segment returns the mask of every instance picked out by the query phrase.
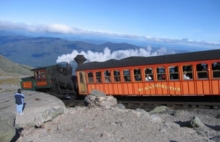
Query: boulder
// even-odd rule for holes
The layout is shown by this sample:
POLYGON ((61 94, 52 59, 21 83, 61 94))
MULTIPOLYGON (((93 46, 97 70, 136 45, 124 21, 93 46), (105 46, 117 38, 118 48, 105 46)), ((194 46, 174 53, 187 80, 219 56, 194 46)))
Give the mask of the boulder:
POLYGON ((16 133, 16 131, 14 127, 16 115, 12 113, 8 112, 1 111, 0 114, 0 142, 10 142, 12 140, 16 133))
POLYGON ((112 107, 117 105, 117 100, 112 96, 106 96, 106 94, 100 91, 96 90, 92 90, 90 94, 87 96, 86 96, 84 101, 86 102, 84 103, 90 107, 94 106, 103 107, 112 107))
POLYGON ((190 124, 193 128, 197 128, 205 126, 204 125, 199 118, 195 116, 196 117, 194 117, 190 120, 190 124))
POLYGON ((116 107, 120 109, 126 109, 126 107, 122 104, 120 103, 115 106, 116 107))
POLYGON ((163 113, 168 111, 168 108, 165 106, 159 106, 155 108, 149 112, 150 114, 157 113, 163 113))
POLYGON ((209 136, 209 131, 206 127, 196 115, 195 117, 194 117, 190 120, 190 124, 195 130, 199 135, 204 136, 209 136))
POLYGON ((162 120, 158 115, 152 114, 154 115, 150 115, 150 118, 152 122, 161 123, 162 121, 162 120))
POLYGON ((51 107, 49 108, 36 116, 34 119, 35 124, 38 128, 39 127, 45 122, 53 120, 53 119, 59 115, 60 115, 64 113, 64 109, 62 107, 56 108, 58 109, 51 107))
POLYGON ((147 117, 148 118, 150 116, 148 112, 143 109, 138 108, 134 111, 136 111, 138 117, 143 116, 147 117))

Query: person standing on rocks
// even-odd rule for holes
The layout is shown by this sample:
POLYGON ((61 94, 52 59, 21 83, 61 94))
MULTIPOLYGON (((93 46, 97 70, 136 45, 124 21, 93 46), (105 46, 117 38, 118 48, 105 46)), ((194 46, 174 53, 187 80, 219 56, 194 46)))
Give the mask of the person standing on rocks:
POLYGON ((21 93, 21 89, 18 89, 17 93, 15 93, 15 100, 16 106, 17 114, 23 115, 23 110, 24 100, 25 96, 21 93))

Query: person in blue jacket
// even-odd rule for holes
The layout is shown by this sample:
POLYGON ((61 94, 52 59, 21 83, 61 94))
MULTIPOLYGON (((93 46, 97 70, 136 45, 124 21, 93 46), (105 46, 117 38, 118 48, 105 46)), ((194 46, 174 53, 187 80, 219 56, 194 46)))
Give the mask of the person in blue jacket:
POLYGON ((17 114, 23 115, 23 110, 24 100, 25 96, 21 93, 21 89, 18 89, 17 93, 15 93, 15 100, 16 106, 17 114))

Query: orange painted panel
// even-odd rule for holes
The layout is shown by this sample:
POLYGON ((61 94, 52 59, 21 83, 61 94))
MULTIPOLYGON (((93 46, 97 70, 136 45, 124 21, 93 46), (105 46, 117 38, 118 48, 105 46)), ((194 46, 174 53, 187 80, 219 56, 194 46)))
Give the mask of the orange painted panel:
POLYGON ((145 96, 151 96, 151 90, 152 90, 150 86, 152 85, 148 82, 147 82, 143 84, 145 85, 144 86, 139 88, 141 94, 145 96))
POLYGON ((142 92, 138 91, 138 89, 139 88, 144 88, 143 87, 143 83, 141 82, 142 83, 138 83, 138 87, 137 89, 136 87, 135 90, 136 92, 137 90, 137 94, 135 91, 134 93, 134 94, 143 95, 144 92, 142 92))
POLYGON ((130 94, 129 93, 127 83, 123 83, 125 84, 122 84, 123 93, 126 95, 130 94))
POLYGON ((219 89, 220 87, 219 88, 219 84, 220 86, 219 81, 215 80, 212 81, 212 86, 213 94, 219 94, 219 89))
POLYGON ((108 84, 109 94, 113 94, 113 88, 114 90, 113 85, 113 84, 108 84))
POLYGON ((118 84, 113 84, 113 94, 119 94, 118 84))
POLYGON ((122 89, 123 91, 122 84, 116 83, 117 84, 113 84, 113 94, 118 95, 123 95, 122 89))
POLYGON ((154 89, 151 89, 150 92, 151 96, 154 96, 159 93, 157 93, 157 87, 156 89, 155 83, 150 83, 151 87, 152 86, 154 85, 154 89))
POLYGON ((88 93, 90 93, 92 89, 92 87, 89 83, 87 86, 88 89, 88 93))
POLYGON ((109 94, 108 84, 104 84, 102 85, 104 90, 103 91, 107 94, 109 94))
MULTIPOLYGON (((183 94, 183 88, 180 82, 174 81, 176 82, 172 81, 174 82, 169 82, 166 88, 168 90, 168 94, 171 94, 173 96, 179 96, 183 94)), ((186 90, 184 89, 186 92, 187 90, 186 88, 186 90)), ((187 88, 187 85, 185 85, 186 87, 187 88)))
POLYGON ((203 88, 202 86, 204 94, 206 95, 210 95, 211 94, 210 90, 209 81, 203 81, 203 88))
MULTIPOLYGON (((168 93, 173 96, 175 96, 176 92, 175 90, 169 89, 168 88, 168 93)), ((169 82, 169 86, 175 87, 173 86, 175 86, 175 82, 171 81, 173 82, 169 82)))
POLYGON ((105 90, 104 89, 104 85, 103 84, 99 84, 100 88, 100 90, 104 92, 105 90))
POLYGON ((158 87, 156 88, 157 92, 158 95, 162 95, 162 91, 161 84, 157 82, 156 84, 158 84, 158 87), (159 86, 160 86, 160 87, 159 88, 159 86))
POLYGON ((36 81, 36 86, 47 86, 47 82, 45 81, 38 81, 37 83, 36 81))
POLYGON ((202 86, 203 88, 202 81, 196 81, 197 93, 197 95, 199 95, 203 94, 203 89, 202 86))
POLYGON ((185 81, 183 81, 182 83, 182 87, 181 90, 183 95, 185 95, 189 94, 189 82, 185 81))
POLYGON ((142 92, 137 90, 140 88, 138 84, 139 83, 134 83, 133 86, 133 90, 134 94, 140 94, 142 92))
POLYGON ((100 90, 101 92, 100 85, 99 84, 95 84, 94 86, 96 87, 93 89, 100 90))
POLYGON ((132 83, 129 83, 127 84, 128 88, 128 92, 130 95, 134 95, 133 90, 133 88, 132 83))
POLYGON ((168 93, 167 88, 168 90, 168 87, 166 83, 167 82, 163 83, 165 82, 161 83, 162 85, 161 84, 162 90, 163 97, 164 95, 165 97, 168 93))
POLYGON ((179 82, 175 82, 175 86, 174 84, 175 89, 173 90, 175 90, 175 94, 179 96, 182 95, 181 90, 182 90, 181 87, 181 83, 179 82))
POLYGON ((188 84, 189 90, 189 94, 195 96, 196 91, 195 82, 191 81, 189 81, 188 84))
POLYGON ((123 90, 122 84, 117 84, 118 88, 118 94, 122 94, 121 95, 123 94, 122 88, 123 90))
POLYGON ((34 86, 32 86, 32 82, 30 81, 25 81, 27 82, 22 82, 22 88, 29 89, 30 89, 34 86))

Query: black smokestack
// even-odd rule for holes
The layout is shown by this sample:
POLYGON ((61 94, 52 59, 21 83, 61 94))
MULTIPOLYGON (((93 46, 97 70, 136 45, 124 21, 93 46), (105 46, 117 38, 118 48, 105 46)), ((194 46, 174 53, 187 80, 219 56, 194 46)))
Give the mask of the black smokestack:
POLYGON ((86 61, 86 58, 82 55, 77 55, 74 59, 77 63, 78 65, 83 64, 84 61, 86 61))

